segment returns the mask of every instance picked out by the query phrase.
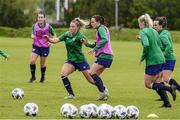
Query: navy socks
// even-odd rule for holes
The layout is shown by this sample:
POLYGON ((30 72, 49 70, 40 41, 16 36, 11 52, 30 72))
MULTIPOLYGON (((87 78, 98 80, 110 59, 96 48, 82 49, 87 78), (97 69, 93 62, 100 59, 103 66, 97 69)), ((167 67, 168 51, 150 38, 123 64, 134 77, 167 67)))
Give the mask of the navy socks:
POLYGON ((74 96, 74 93, 72 89, 71 84, 68 78, 69 77, 63 76, 61 76, 63 83, 68 93, 74 96))
POLYGON ((179 92, 180 90, 180 85, 176 82, 177 81, 171 78, 169 81, 169 85, 175 85, 176 86, 176 90, 177 88, 179 92))
POLYGON ((35 78, 35 74, 36 66, 35 64, 30 64, 30 67, 32 78, 35 78))
POLYGON ((93 79, 95 82, 95 84, 100 92, 104 92, 105 88, 103 85, 103 81, 101 79, 97 74, 92 74, 94 75, 91 75, 93 79))
POLYGON ((42 67, 41 70, 41 78, 45 78, 46 67, 42 67))
POLYGON ((157 90, 156 92, 158 93, 162 100, 163 100, 164 104, 169 104, 169 99, 165 90, 157 90))
POLYGON ((152 89, 157 90, 163 90, 167 91, 172 92, 172 91, 171 87, 165 86, 164 84, 160 83, 153 83, 152 88, 152 89))

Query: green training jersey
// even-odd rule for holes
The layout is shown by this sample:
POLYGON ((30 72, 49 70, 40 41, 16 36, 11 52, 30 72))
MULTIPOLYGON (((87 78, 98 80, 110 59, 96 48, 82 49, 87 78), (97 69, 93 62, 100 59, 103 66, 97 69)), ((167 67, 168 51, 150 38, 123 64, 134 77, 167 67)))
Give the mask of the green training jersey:
POLYGON ((85 57, 82 51, 82 44, 80 40, 82 39, 86 39, 87 41, 87 38, 80 32, 78 32, 74 35, 73 35, 69 32, 67 32, 63 34, 58 37, 59 39, 59 41, 64 41, 65 43, 66 48, 67 52, 67 60, 69 60, 76 63, 80 63, 84 61, 86 61, 85 57))
POLYGON ((162 49, 166 60, 175 60, 175 55, 173 51, 173 45, 171 36, 168 30, 163 29, 159 32, 160 36, 160 37, 163 47, 162 49))
POLYGON ((97 57, 100 58, 108 59, 112 60, 113 59, 113 55, 112 54, 108 54, 102 53, 97 57))
POLYGON ((162 50, 161 52, 161 47, 162 45, 160 40, 159 35, 153 28, 149 27, 145 27, 144 29, 140 30, 141 44, 142 42, 143 49, 143 53, 141 59, 141 61, 146 60, 146 66, 153 65, 163 64, 165 61, 165 59, 162 50))

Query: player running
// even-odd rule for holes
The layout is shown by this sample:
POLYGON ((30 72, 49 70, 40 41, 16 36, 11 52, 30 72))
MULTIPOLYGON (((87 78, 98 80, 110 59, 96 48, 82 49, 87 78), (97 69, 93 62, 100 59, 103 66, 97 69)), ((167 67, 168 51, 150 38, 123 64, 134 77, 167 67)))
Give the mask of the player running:
POLYGON ((156 90, 162 99, 164 103, 162 106, 163 107, 171 107, 171 105, 167 96, 166 91, 170 92, 173 97, 173 100, 177 99, 176 98, 176 90, 175 86, 171 86, 171 87, 164 85, 159 82, 160 74, 163 68, 163 64, 165 63, 165 59, 160 47, 161 45, 162 47, 161 42, 159 38, 159 34, 152 28, 153 24, 153 23, 149 15, 148 14, 144 14, 138 18, 138 21, 140 30, 139 35, 140 33, 140 39, 143 47, 143 51, 141 59, 141 62, 145 60, 146 63, 144 80, 145 84, 145 86, 149 89, 151 89, 156 90))
MULTIPOLYGON (((99 83, 93 80, 89 73, 90 66, 89 65, 87 62, 85 57, 82 51, 82 40, 85 40, 86 42, 87 38, 80 32, 80 29, 86 25, 88 24, 84 22, 84 21, 78 18, 75 18, 75 19, 71 21, 69 29, 70 30, 61 35, 57 38, 51 38, 47 35, 43 36, 50 42, 56 44, 56 43, 64 41, 66 46, 67 52, 67 60, 64 64, 61 71, 61 78, 66 89, 69 95, 64 98, 67 99, 73 99, 75 95, 73 90, 71 86, 71 83, 68 77, 71 74, 77 69, 82 72, 84 76, 90 83, 95 84, 98 88, 99 89, 102 85, 103 87, 103 83, 99 83)), ((106 95, 103 96, 100 96, 103 98, 97 100, 104 100, 106 96, 106 95)))
POLYGON ((163 47, 163 52, 166 60, 166 64, 165 62, 164 67, 162 73, 162 77, 165 82, 169 83, 169 85, 173 85, 176 86, 177 90, 180 91, 180 86, 177 81, 173 78, 172 77, 172 73, 173 73, 176 61, 175 54, 173 50, 173 45, 172 38, 169 32, 166 28, 167 28, 167 21, 166 17, 158 17, 154 20, 154 24, 153 25, 157 32, 159 33, 163 47))
POLYGON ((90 74, 95 82, 101 86, 98 88, 100 92, 99 100, 103 99, 107 99, 107 98, 103 97, 108 95, 108 90, 107 88, 103 86, 103 82, 100 76, 102 73, 106 68, 110 68, 111 65, 113 60, 113 52, 111 47, 110 38, 110 33, 108 27, 107 29, 107 24, 102 16, 98 15, 94 15, 93 17, 92 15, 91 22, 90 20, 92 28, 96 29, 96 40, 94 44, 90 44, 90 43, 84 41, 84 44, 93 49, 87 54, 92 55, 90 54, 95 54, 96 60, 92 66, 90 70, 90 74))

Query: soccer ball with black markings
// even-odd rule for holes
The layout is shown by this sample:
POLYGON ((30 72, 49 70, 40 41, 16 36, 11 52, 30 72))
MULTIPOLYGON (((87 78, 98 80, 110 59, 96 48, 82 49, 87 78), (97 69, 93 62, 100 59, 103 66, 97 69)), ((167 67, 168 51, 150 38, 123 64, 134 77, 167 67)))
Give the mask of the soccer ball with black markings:
POLYGON ((24 107, 24 112, 26 116, 36 116, 38 114, 39 110, 37 104, 33 103, 27 103, 24 107))
POLYGON ((15 99, 22 99, 24 96, 24 91, 20 88, 16 88, 14 89, 13 89, 12 93, 12 97, 15 99))
POLYGON ((111 105, 105 104, 101 104, 99 107, 98 113, 98 117, 104 119, 108 119, 112 118, 113 114, 113 107, 111 105))
POLYGON ((65 105, 64 103, 60 109, 60 112, 63 117, 72 119, 76 117, 78 113, 78 110, 73 104, 69 103, 65 103, 65 105))
POLYGON ((125 119, 127 114, 127 110, 125 106, 121 105, 118 105, 114 107, 113 110, 113 114, 114 118, 123 119, 125 119))
POLYGON ((132 105, 131 105, 127 107, 127 118, 130 119, 138 119, 139 115, 139 110, 136 106, 132 105))

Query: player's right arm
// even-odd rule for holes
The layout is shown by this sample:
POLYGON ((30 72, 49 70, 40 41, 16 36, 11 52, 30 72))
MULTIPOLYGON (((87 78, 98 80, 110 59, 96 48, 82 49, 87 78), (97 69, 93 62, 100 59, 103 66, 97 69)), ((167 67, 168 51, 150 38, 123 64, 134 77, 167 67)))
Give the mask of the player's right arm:
POLYGON ((47 39, 48 42, 55 44, 62 41, 66 41, 65 40, 67 36, 67 34, 70 34, 67 32, 63 34, 58 37, 55 37, 51 38, 50 36, 46 35, 42 36, 47 39))
POLYGON ((84 36, 81 40, 82 43, 87 47, 94 48, 96 45, 94 41, 94 43, 90 43, 86 37, 84 36))
POLYGON ((141 42, 143 47, 143 51, 140 61, 143 62, 141 61, 145 60, 147 53, 147 47, 149 46, 149 42, 148 38, 145 33, 146 32, 141 31, 143 32, 140 32, 140 34, 141 42))
POLYGON ((45 35, 42 37, 46 38, 47 41, 51 43, 55 44, 59 42, 59 39, 56 37, 51 38, 49 35, 45 35))

